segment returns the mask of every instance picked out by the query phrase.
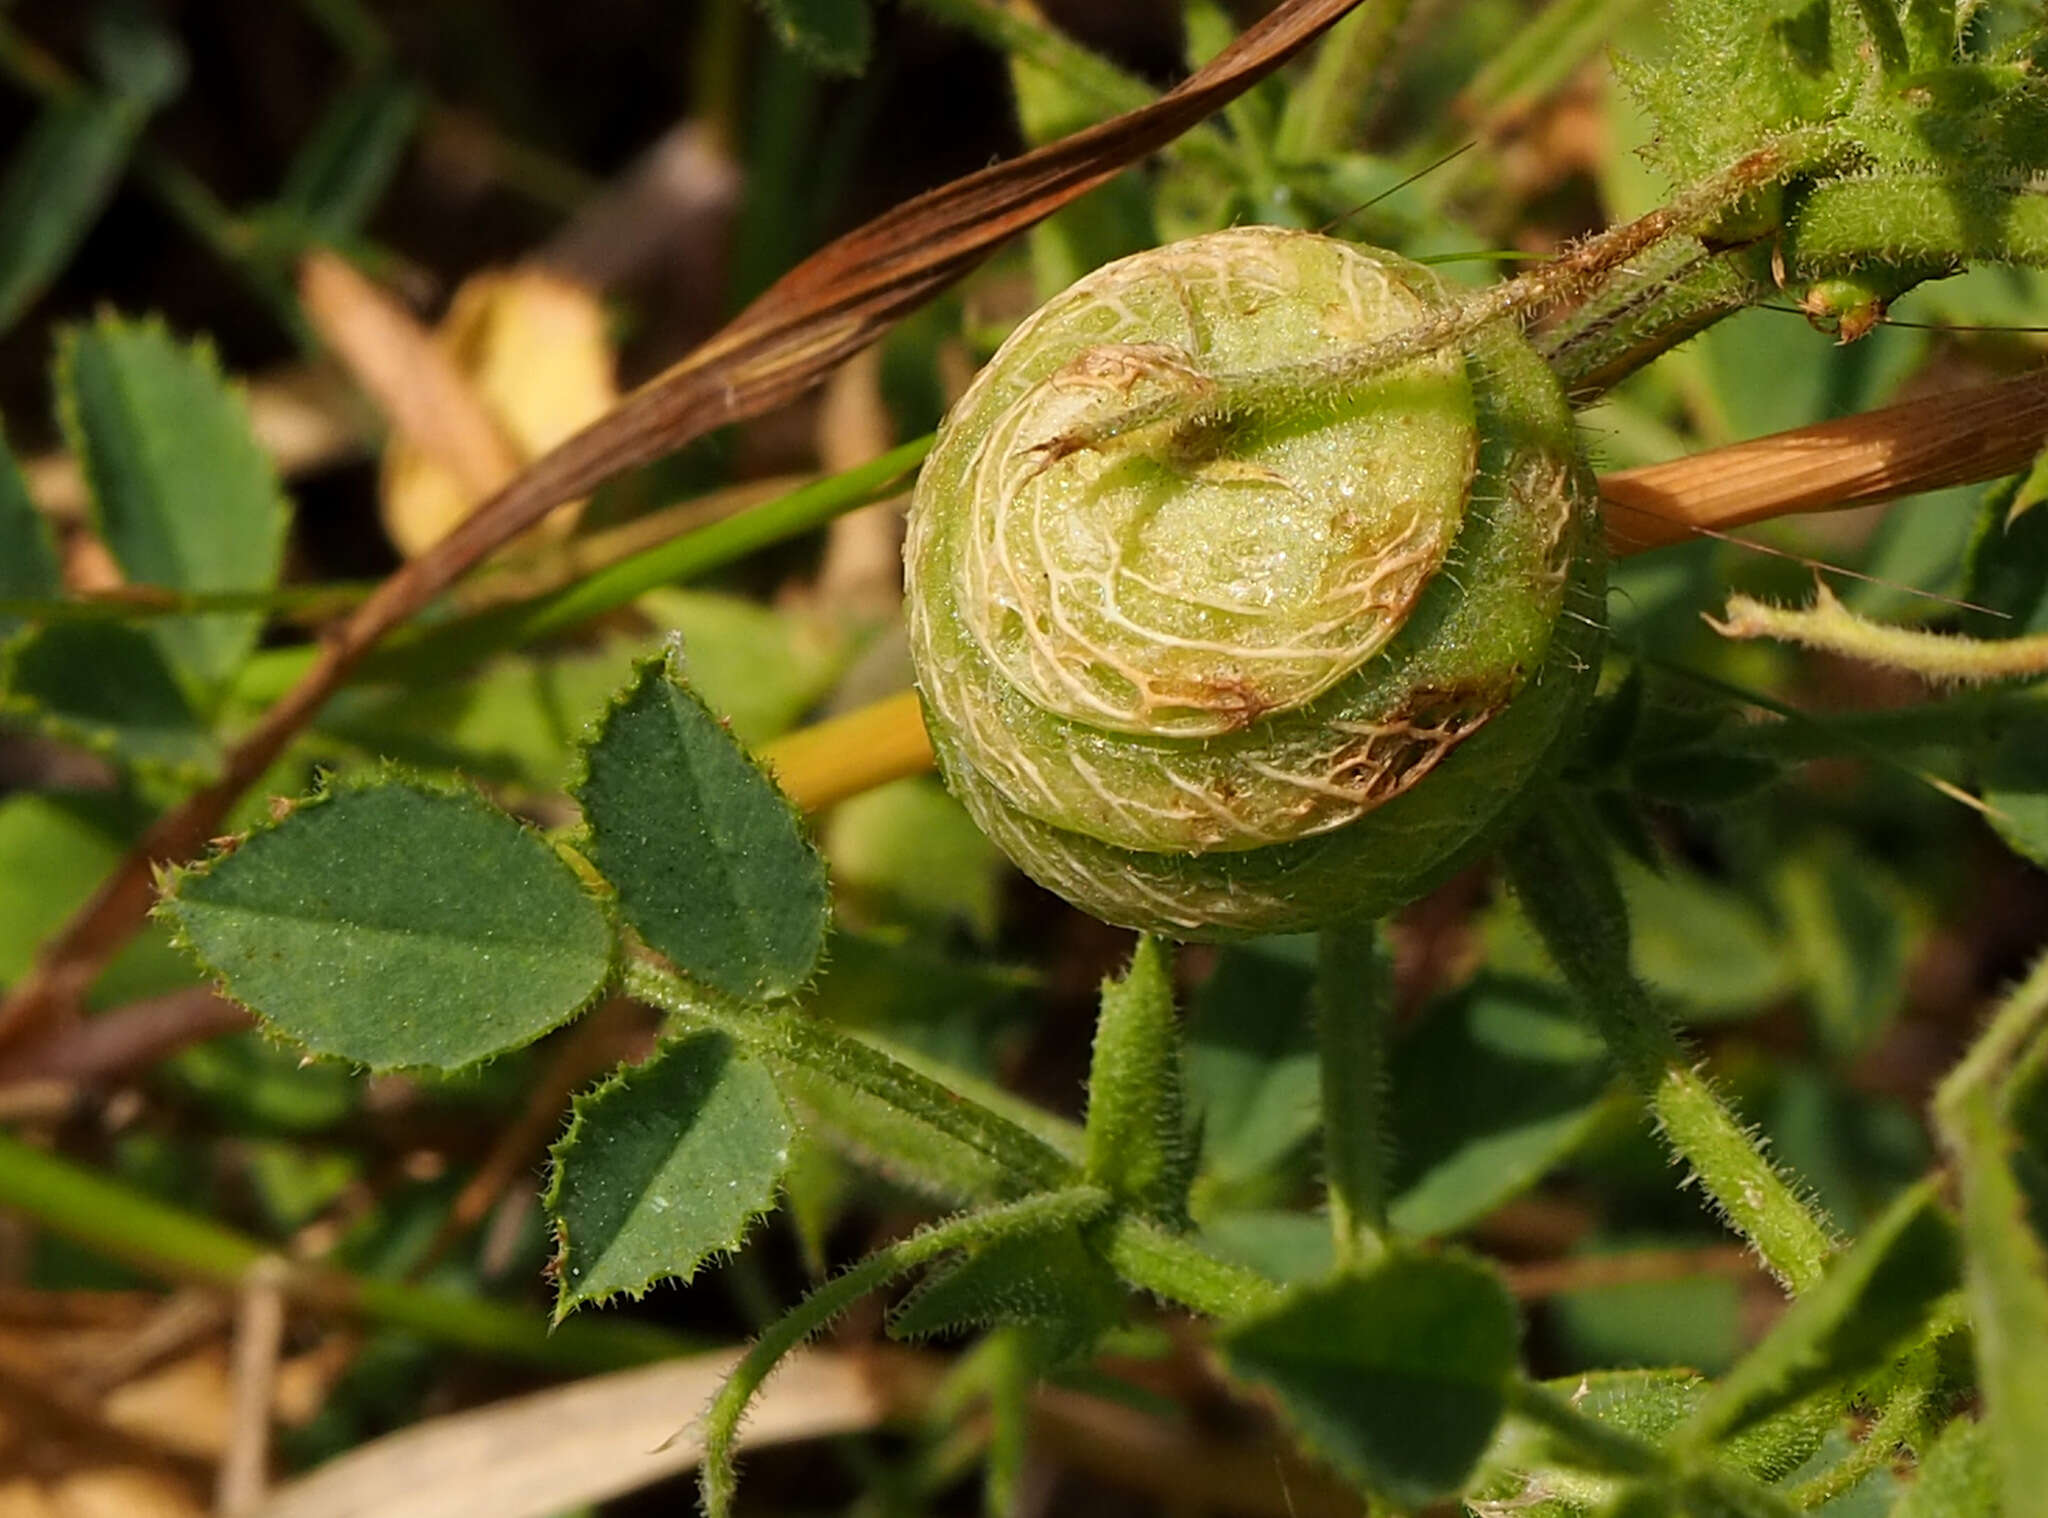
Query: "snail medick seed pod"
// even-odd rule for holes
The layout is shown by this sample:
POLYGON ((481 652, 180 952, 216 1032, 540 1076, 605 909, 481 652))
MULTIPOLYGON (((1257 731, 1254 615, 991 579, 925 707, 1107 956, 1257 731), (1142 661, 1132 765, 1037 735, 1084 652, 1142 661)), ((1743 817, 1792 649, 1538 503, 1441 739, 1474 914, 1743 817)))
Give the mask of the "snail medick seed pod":
POLYGON ((1443 313, 1451 299, 1428 271, 1394 255, 1307 233, 1248 226, 1200 237, 1108 264, 1052 300, 1015 330, 951 412, 917 485, 906 552, 910 637, 940 769, 980 824, 1033 878, 1104 919, 1188 939, 1295 930, 1385 912, 1417 896, 1487 842, 1491 825, 1542 768, 1591 684, 1601 635, 1602 574, 1590 476, 1579 457, 1570 413, 1550 371, 1510 326, 1416 352, 1363 381, 1236 403, 1245 377, 1390 342, 1443 313))

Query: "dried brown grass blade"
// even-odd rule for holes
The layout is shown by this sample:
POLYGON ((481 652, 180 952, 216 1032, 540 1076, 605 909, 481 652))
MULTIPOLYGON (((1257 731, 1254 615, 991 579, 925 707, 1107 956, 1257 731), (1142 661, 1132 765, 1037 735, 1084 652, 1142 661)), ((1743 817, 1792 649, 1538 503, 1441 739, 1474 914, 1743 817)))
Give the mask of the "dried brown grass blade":
POLYGON ((1655 465, 1605 474, 1600 480, 1610 549, 1619 556, 1685 540, 1701 531, 1723 531, 1786 515, 1869 505, 1913 493, 1997 478, 2025 467, 2048 435, 2048 369, 1985 385, 1968 387, 1655 465))
POLYGON ((65 1008, 73 1007, 113 954, 147 919, 156 867, 200 853, 240 794, 262 774, 378 639, 418 611, 473 566, 547 513, 621 471, 660 456, 731 422, 759 414, 805 391, 901 316, 970 270, 1000 244, 1158 148, 1240 94, 1349 11, 1359 0, 1285 0, 1203 68, 1149 105, 912 199, 829 245, 791 271, 696 352, 628 397, 616 409, 522 471, 431 550, 401 568, 339 626, 310 671, 226 754, 220 778, 163 815, 92 897, 45 947, 36 966, 0 1004, 0 1045, 65 1008))

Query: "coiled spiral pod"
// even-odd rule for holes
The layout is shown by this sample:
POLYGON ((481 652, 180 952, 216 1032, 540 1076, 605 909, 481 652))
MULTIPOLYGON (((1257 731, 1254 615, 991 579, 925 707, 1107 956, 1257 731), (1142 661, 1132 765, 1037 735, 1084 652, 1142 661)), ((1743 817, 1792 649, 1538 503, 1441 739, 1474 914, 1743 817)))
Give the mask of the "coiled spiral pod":
POLYGON ((1603 577, 1589 479, 1555 378, 1514 329, 1498 328, 1406 358, 1362 383, 1238 406, 1232 380, 1393 339, 1445 311, 1449 299, 1429 272, 1394 255, 1307 233, 1245 226, 1133 256, 1099 269, 1045 305, 1011 335, 949 415, 917 485, 906 550, 909 629, 926 719, 946 780, 988 834, 1033 878, 1104 920, 1192 939, 1295 930, 1392 910, 1448 874, 1488 840, 1489 827, 1539 770, 1589 688, 1599 647, 1603 577))

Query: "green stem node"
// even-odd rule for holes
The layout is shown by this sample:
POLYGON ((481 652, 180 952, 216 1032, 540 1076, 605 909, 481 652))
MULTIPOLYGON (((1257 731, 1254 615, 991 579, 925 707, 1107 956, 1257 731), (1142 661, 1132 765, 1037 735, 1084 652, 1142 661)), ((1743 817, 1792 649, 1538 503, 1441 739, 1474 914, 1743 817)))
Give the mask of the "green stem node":
POLYGON ((912 1147, 933 1137, 968 1150, 986 1162, 987 1169, 1004 1177, 1010 1197, 1071 1186, 1080 1176, 1080 1166, 1064 1149, 1076 1148, 1066 1127, 997 1092, 963 1090, 910 1065, 887 1050, 795 1010, 771 1012, 728 1004, 669 970, 643 961, 628 965, 624 978, 626 991, 689 1024, 719 1029, 781 1073, 793 1071, 857 1093, 878 1110, 894 1114, 908 1122, 857 1135, 885 1164, 900 1163, 913 1174, 925 1174, 927 1157, 912 1147))

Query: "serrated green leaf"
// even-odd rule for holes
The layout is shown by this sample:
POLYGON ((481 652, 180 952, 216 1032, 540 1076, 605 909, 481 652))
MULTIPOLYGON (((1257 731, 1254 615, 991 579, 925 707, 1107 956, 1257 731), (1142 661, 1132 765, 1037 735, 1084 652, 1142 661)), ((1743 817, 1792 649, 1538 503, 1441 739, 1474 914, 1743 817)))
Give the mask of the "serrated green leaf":
POLYGON ((386 781, 344 789, 302 804, 280 823, 252 835, 231 852, 173 878, 162 909, 228 994, 260 1014, 275 1031, 316 1051, 376 1068, 458 1069, 524 1045, 584 1010, 610 977, 612 942, 603 909, 541 837, 472 794, 440 792, 386 781))
MULTIPOLYGON (((276 585, 289 517, 274 465, 254 439, 244 401, 222 378, 207 346, 178 344, 160 324, 108 317, 68 333, 61 345, 57 373, 61 420, 91 487, 95 525, 131 582, 188 591, 266 591, 276 585)), ((202 713, 210 711, 259 636, 260 614, 216 614, 155 619, 146 628, 202 713)))
POLYGON ((777 40, 797 53, 822 73, 859 74, 865 69, 872 47, 872 21, 866 0, 756 0, 777 40))
MULTIPOLYGON (((11 450, 0 434, 0 598, 26 598, 49 597, 61 593, 62 586, 59 563, 49 523, 32 502, 11 450)), ((0 644, 5 644, 22 626, 19 620, 0 612, 0 644)))
POLYGON ((570 1129, 552 1149, 553 1175, 546 1201, 561 1244, 557 1322, 578 1305, 622 1293, 638 1296, 655 1282, 673 1278, 687 1282, 708 1258, 737 1248, 751 1224, 772 1209, 791 1145, 791 1121, 772 1077, 721 1033, 703 1032, 676 1040, 641 1066, 625 1069, 575 1101, 570 1129))
POLYGON ((1319 1123, 1319 1077, 1309 997, 1314 981, 1315 947, 1312 937, 1265 940, 1220 951, 1215 970, 1195 995, 1187 1030, 1186 1066, 1189 1094, 1201 1136, 1202 1168, 1206 1176, 1226 1186, 1244 1186, 1271 1172, 1314 1133, 1319 1123))
POLYGON ((792 995, 812 973, 821 953, 829 912, 825 868, 792 806, 694 693, 670 676, 664 659, 647 660, 637 678, 605 716, 585 755, 585 774, 575 789, 589 822, 592 860, 617 889, 621 908, 646 942, 688 975, 734 997, 771 998, 792 995))
POLYGON ((12 156, 0 185, 0 331, 7 329, 61 271, 114 192, 146 115, 137 101, 123 96, 90 94, 46 107, 12 156))
POLYGON ((1756 1349, 1717 1385, 1689 1422, 1687 1436, 1699 1446, 1747 1428, 1830 1384, 1849 1382, 1878 1368, 1923 1329, 1936 1301, 1961 1283, 1961 1258, 1956 1228, 1939 1204, 1934 1183, 1924 1182, 1899 1199, 1848 1251, 1833 1262, 1819 1284, 1801 1296, 1756 1349))
POLYGON ((936 1268, 889 1320, 892 1337, 914 1339, 1007 1323, 1028 1324, 1038 1329, 1054 1364, 1086 1353, 1104 1333, 1121 1322, 1128 1295, 1112 1270, 1085 1244, 1079 1230, 1069 1229, 1034 1239, 1002 1239, 936 1268))
POLYGON ((1418 1505, 1459 1490, 1491 1439, 1504 1409, 1508 1379, 1515 1371, 1519 1331, 1513 1302, 1494 1275, 1474 1260, 1455 1255, 1428 1257, 1398 1255, 1366 1272, 1290 1290, 1276 1307, 1226 1327, 1218 1342, 1230 1372, 1268 1388, 1306 1443, 1356 1483, 1404 1505, 1418 1505))
POLYGON ((111 622, 69 622, 48 624, 23 636, 8 652, 1 708, 40 732, 83 746, 116 764, 186 784, 203 784, 218 772, 219 745, 191 705, 186 690, 166 662, 163 648, 139 628, 111 622))
POLYGON ((1179 1026, 1174 1006, 1170 952, 1159 938, 1141 935, 1125 976, 1104 982, 1089 1079, 1085 1175, 1129 1206, 1171 1221, 1185 1219, 1189 1170, 1179 1026))
MULTIPOLYGON (((1552 1431, 1527 1419, 1510 1421, 1487 1456, 1485 1471, 1468 1493, 1468 1507, 1484 1512, 1500 1509, 1529 1518, 1588 1518, 1618 1488, 1615 1476, 1578 1469, 1584 1463, 1575 1450, 1566 1449, 1552 1431)), ((1690 1370, 1674 1369, 1604 1370, 1542 1384, 1547 1390, 1566 1399, 1574 1412, 1643 1443, 1658 1444, 1695 1407, 1705 1383, 1690 1370)))
POLYGON ((279 195, 280 205, 296 216, 315 237, 332 240, 353 235, 378 203, 403 157, 419 118, 421 101, 418 89, 399 79, 378 76, 353 85, 332 102, 292 160, 279 195))
POLYGON ((1573 1150, 1598 1120, 1614 1073, 1604 1047, 1552 990, 1534 983, 1487 978, 1433 1011, 1394 1050, 1391 1084, 1396 1170, 1391 1222, 1404 1234, 1424 1236, 1451 1232, 1477 1219, 1535 1182, 1573 1150))
POLYGON ((2009 1510, 2001 1501, 1998 1473, 1985 1427, 1970 1417, 1960 1417, 1951 1422, 1925 1453, 1914 1480, 1891 1510, 1889 1518, 1999 1518, 2009 1510))
POLYGON ((1690 1370, 1671 1368, 1600 1371, 1545 1384, 1570 1396, 1576 1411, 1650 1442, 1660 1442, 1690 1415, 1707 1389, 1707 1383, 1690 1370))

